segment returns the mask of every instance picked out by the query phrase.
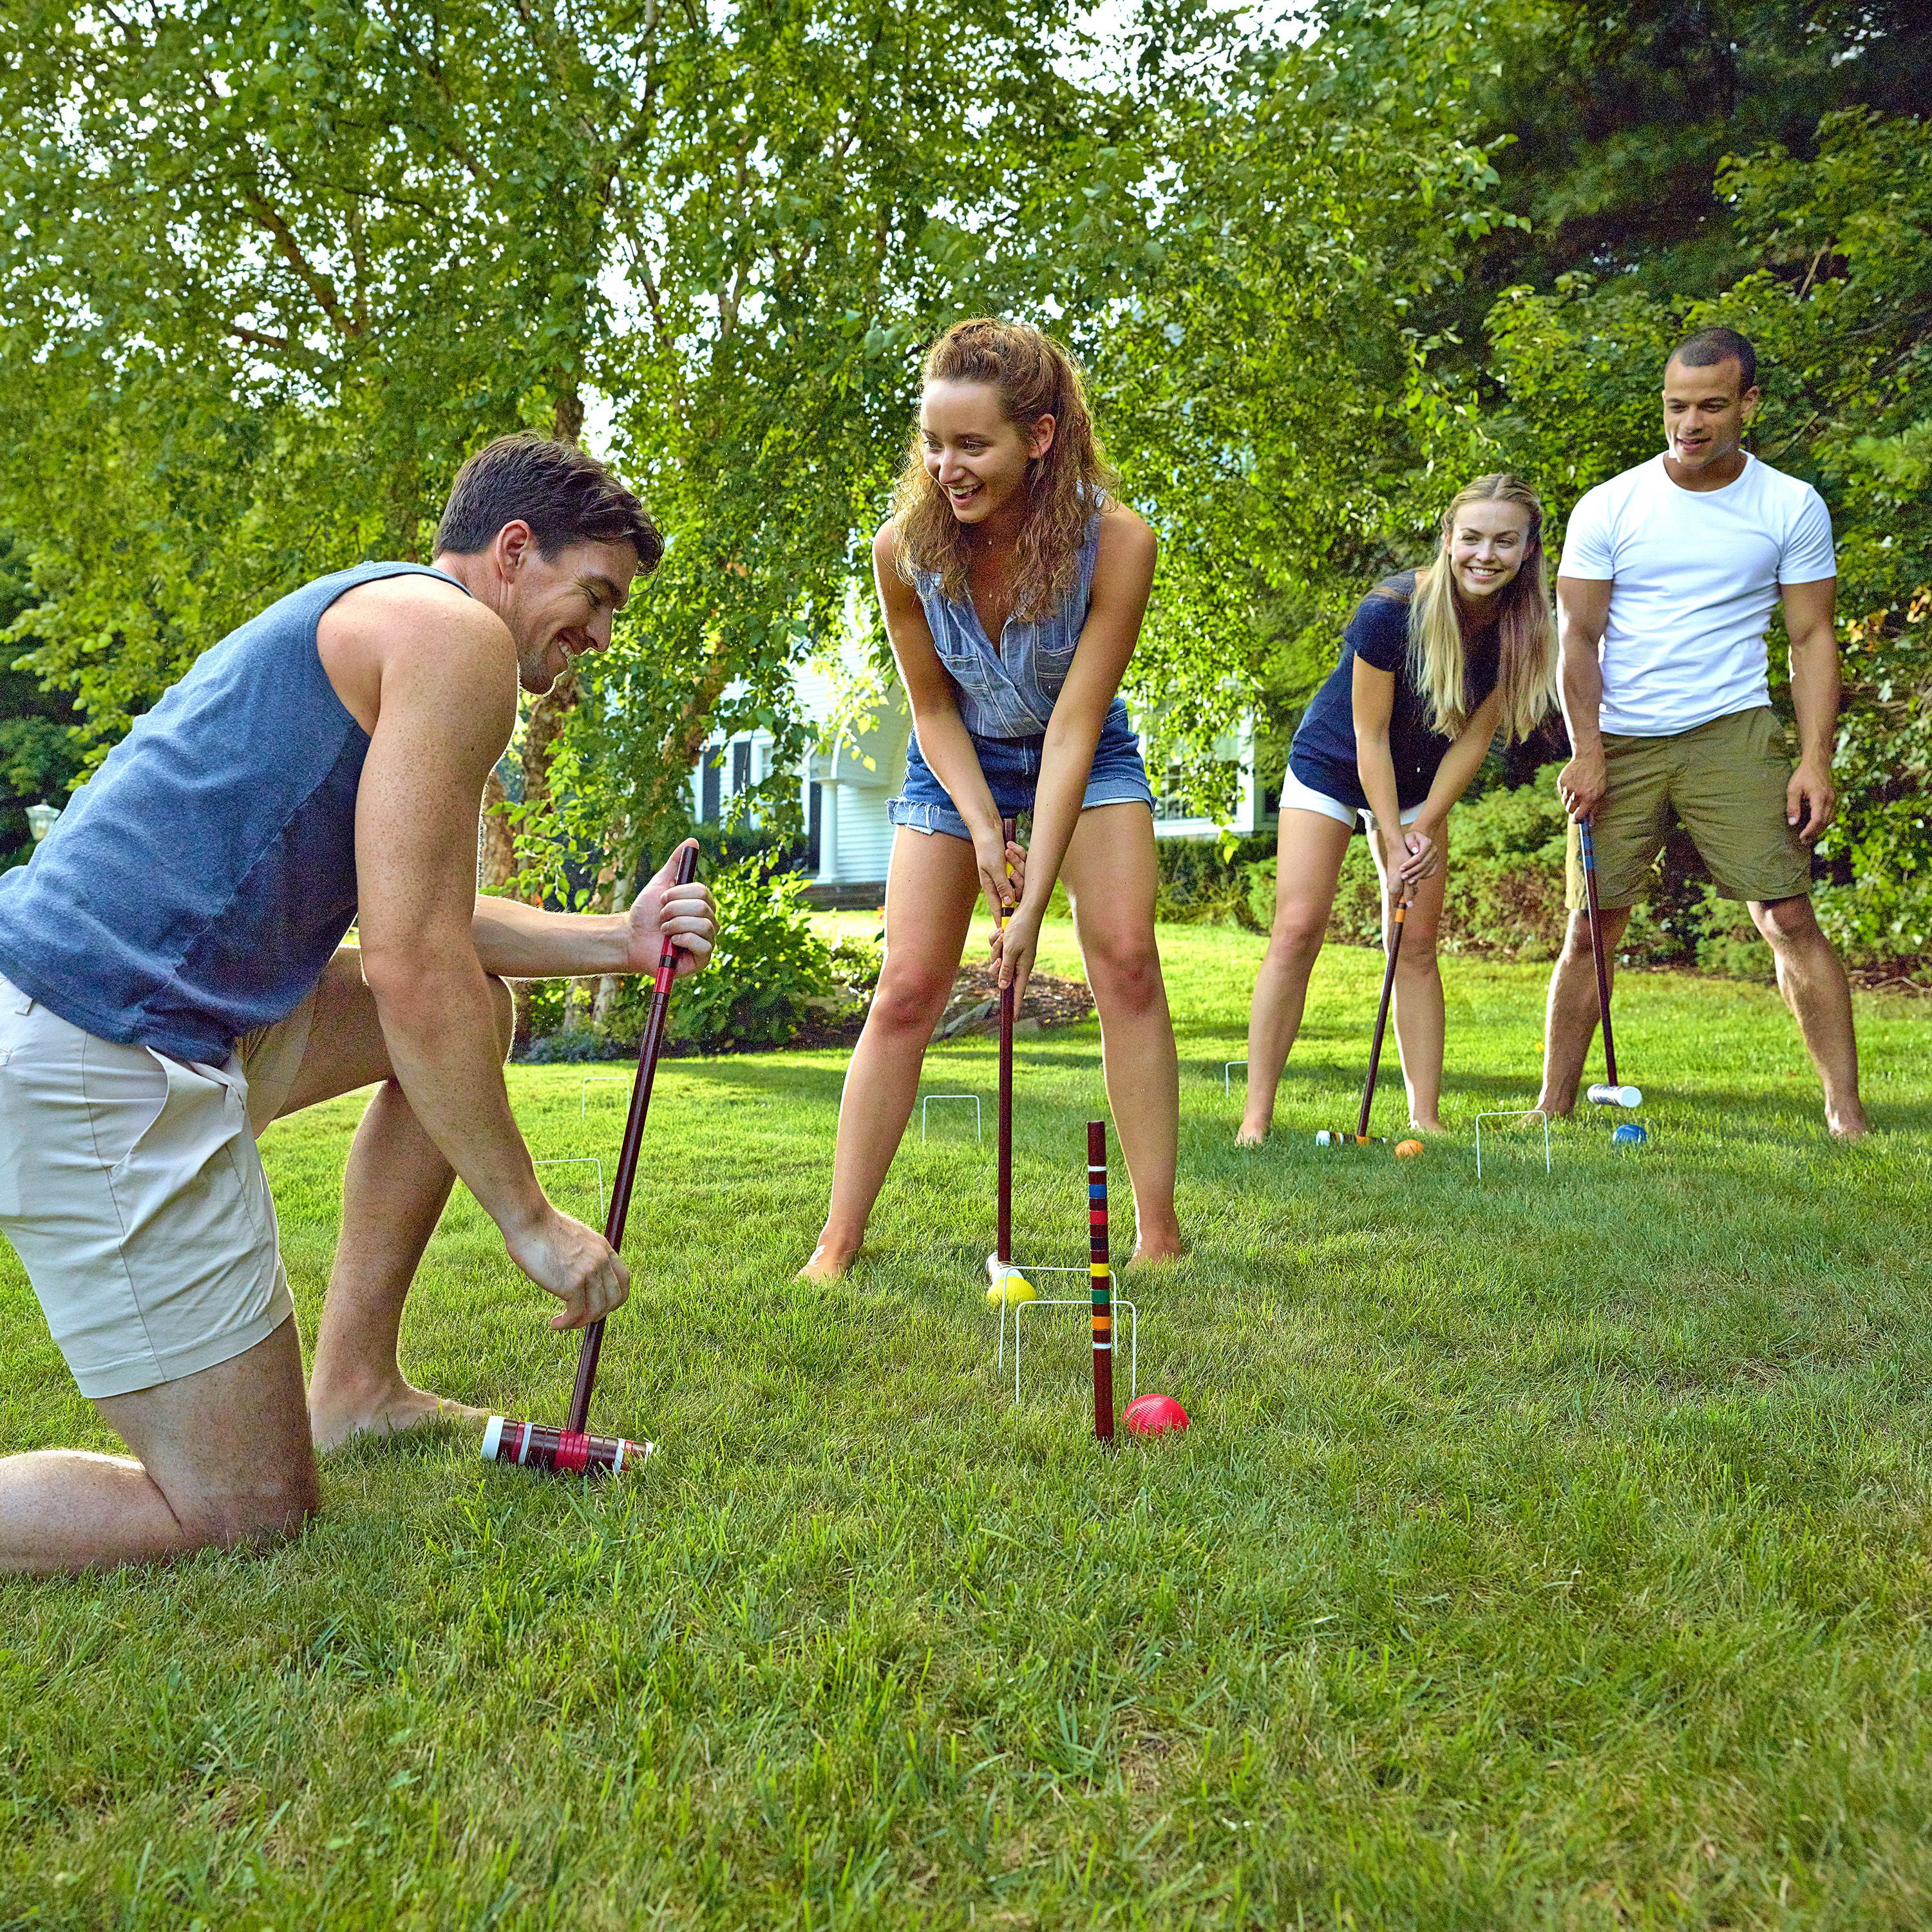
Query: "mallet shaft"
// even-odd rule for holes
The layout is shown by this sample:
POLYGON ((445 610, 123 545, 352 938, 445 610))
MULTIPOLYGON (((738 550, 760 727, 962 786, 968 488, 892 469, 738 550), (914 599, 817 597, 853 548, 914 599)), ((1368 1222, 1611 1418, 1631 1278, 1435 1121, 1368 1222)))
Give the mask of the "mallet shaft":
POLYGON ((1107 1138, 1104 1120, 1088 1123, 1088 1172, 1090 1208, 1090 1264, 1092 1286, 1092 1352, 1094 1402, 1094 1432, 1097 1440, 1111 1444, 1114 1436, 1113 1385, 1113 1328, 1108 1212, 1107 1138))
POLYGON ((1356 1132, 1358 1142, 1366 1140, 1377 1076, 1407 913, 1412 902, 1413 888, 1403 886, 1393 909, 1390 944, 1372 1037, 1370 1060, 1356 1132))
MULTIPOLYGON (((1015 988, 1010 982, 1000 989, 996 1174, 996 1260, 1004 1266, 1012 1262, 1012 1190, 1014 1031, 1016 1013, 1015 988)), ((1003 848, 1016 839, 1016 820, 1004 817, 1000 824, 1003 848)), ((998 924, 1003 934, 1012 907, 1003 896, 998 924)), ((1010 882, 1011 867, 1005 866, 1006 879, 1010 882)), ((1003 971, 1006 963, 1003 952, 1000 963, 1003 971)))
MULTIPOLYGON (((668 935, 661 950, 650 1009, 642 1039, 624 1137, 615 1172, 606 1222, 605 1239, 614 1250, 621 1252, 657 1062, 662 1048, 676 965, 676 949, 668 935)), ((585 1433, 605 1323, 601 1316, 584 1330, 566 1430, 573 1437, 585 1433)), ((674 877, 676 884, 688 884, 695 876, 698 854, 695 845, 688 845, 682 850, 674 877)))
POLYGON ((1607 1086, 1618 1088, 1612 1025, 1610 991, 1606 958, 1600 928, 1600 911, 1591 820, 1587 817, 1578 820, 1581 863, 1583 872, 1604 1048, 1607 1086))

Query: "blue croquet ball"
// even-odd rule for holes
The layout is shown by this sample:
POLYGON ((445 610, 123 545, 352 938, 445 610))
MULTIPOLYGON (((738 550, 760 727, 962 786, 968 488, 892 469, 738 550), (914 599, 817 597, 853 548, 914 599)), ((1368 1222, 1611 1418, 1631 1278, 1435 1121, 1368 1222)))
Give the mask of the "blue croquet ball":
POLYGON ((1618 1125, 1613 1130, 1612 1142, 1617 1144, 1636 1144, 1646 1143, 1648 1138, 1647 1131, 1642 1125, 1636 1123, 1625 1122, 1618 1125))

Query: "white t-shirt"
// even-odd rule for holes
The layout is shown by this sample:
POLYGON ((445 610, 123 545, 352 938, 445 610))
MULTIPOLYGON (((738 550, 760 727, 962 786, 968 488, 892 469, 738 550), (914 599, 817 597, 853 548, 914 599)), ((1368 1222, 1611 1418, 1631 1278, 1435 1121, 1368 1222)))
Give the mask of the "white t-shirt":
POLYGON ((1665 736, 1769 702, 1766 632, 1783 585, 1816 582, 1836 575, 1829 512, 1816 490, 1746 454, 1742 474, 1720 490, 1694 492, 1671 482, 1662 454, 1588 490, 1576 506, 1566 531, 1559 574, 1613 584, 1602 650, 1601 728, 1606 733, 1665 736))

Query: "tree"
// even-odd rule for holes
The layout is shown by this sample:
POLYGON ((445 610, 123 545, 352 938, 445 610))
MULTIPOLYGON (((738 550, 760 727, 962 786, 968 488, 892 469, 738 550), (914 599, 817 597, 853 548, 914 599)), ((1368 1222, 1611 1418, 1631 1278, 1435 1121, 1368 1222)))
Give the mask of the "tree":
POLYGON ((574 711, 535 721, 568 763, 575 830, 592 826, 620 870, 641 856, 706 730, 775 710, 788 663, 838 613, 855 527, 872 509, 902 418, 910 346, 963 306, 1006 301, 1032 256, 1013 226, 1012 159, 1077 120, 1076 90, 1055 73, 1056 10, 967 0, 938 18, 872 0, 704 8, 529 0, 508 10, 461 0, 434 9, 146 0, 116 10, 34 0, 0 24, 0 98, 14 139, 0 166, 0 422, 14 459, 0 478, 0 511, 36 533, 38 670, 74 688, 87 731, 106 744, 204 648, 271 593, 366 555, 421 556, 441 494, 461 456, 494 433, 530 424, 574 436, 592 419, 671 538, 665 566, 574 711))

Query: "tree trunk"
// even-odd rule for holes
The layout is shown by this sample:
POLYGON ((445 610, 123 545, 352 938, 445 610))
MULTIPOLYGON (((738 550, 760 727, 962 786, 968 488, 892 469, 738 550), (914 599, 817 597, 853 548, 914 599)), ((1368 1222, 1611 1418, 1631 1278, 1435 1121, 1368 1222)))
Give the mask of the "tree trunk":
POLYGON ((518 870, 513 831, 506 814, 510 802, 498 771, 493 766, 486 781, 479 829, 479 890, 492 893, 502 893, 518 870))

